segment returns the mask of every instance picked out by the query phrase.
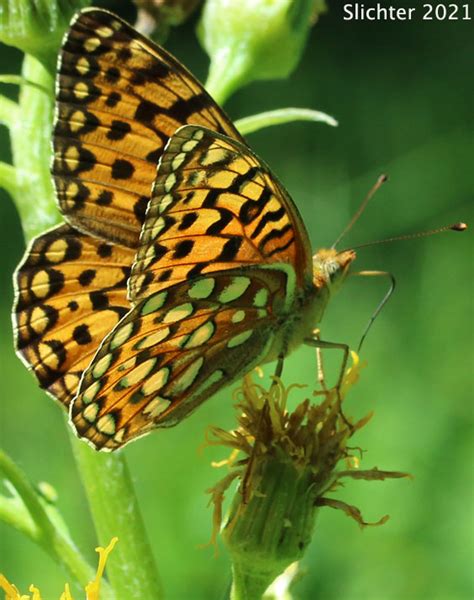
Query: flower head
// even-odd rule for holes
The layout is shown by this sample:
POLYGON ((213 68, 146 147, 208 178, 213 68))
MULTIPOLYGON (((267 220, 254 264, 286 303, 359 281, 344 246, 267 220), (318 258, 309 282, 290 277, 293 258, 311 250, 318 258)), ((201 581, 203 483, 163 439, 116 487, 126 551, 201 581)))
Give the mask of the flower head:
MULTIPOLYGON (((312 537, 317 509, 322 505, 340 509, 353 518, 362 526, 367 525, 357 508, 325 495, 338 489, 343 478, 383 479, 389 477, 405 477, 405 474, 380 471, 376 468, 365 471, 359 470, 359 459, 348 446, 349 439, 370 420, 371 414, 354 423, 342 414, 341 402, 358 380, 361 367, 358 356, 352 352, 353 365, 346 372, 339 391, 335 389, 318 392, 322 399, 321 403, 313 403, 307 398, 300 402, 292 412, 288 410, 289 396, 302 386, 294 385, 287 387, 276 376, 268 391, 248 376, 237 393, 238 407, 240 411, 238 428, 230 432, 217 428, 212 428, 213 439, 209 443, 230 446, 233 452, 228 462, 230 473, 211 490, 215 508, 214 521, 214 539, 221 524, 223 495, 234 478, 239 480, 238 492, 233 500, 222 530, 222 537, 232 556, 235 581, 243 586, 242 594, 263 593, 268 585, 291 563, 301 558, 312 537), (239 461, 235 451, 240 451, 244 456, 239 461), (338 468, 342 461, 344 469, 338 468)), ((383 517, 377 524, 382 524, 389 517, 383 517)))
POLYGON ((254 80, 282 78, 289 76, 300 60, 311 26, 316 22, 318 15, 326 10, 321 0, 247 0, 236 2, 232 0, 206 0, 199 31, 201 42, 211 59, 210 69, 207 87, 221 102, 236 89, 254 80))

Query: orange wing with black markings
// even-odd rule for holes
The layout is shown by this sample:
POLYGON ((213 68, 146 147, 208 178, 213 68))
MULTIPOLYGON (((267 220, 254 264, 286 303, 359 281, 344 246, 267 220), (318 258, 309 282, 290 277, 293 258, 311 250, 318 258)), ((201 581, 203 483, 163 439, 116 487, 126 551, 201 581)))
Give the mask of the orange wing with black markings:
POLYGON ((81 375, 96 351, 100 341, 117 323, 130 307, 126 297, 126 285, 133 254, 129 249, 111 245, 80 233, 67 225, 61 225, 35 238, 15 274, 16 296, 13 312, 16 351, 33 373, 42 387, 67 406, 76 392, 81 375))
POLYGON ((288 270, 259 267, 233 269, 199 277, 179 283, 140 301, 105 338, 97 354, 84 374, 78 394, 70 408, 71 421, 78 435, 97 449, 114 450, 158 427, 168 427, 177 423, 218 390, 231 383, 254 366, 270 359, 275 331, 281 326, 289 281, 288 270))
POLYGON ((303 287, 312 277, 311 251, 307 232, 295 205, 285 190, 262 160, 256 157, 248 147, 238 141, 205 128, 189 125, 179 129, 170 140, 160 161, 154 186, 129 284, 130 299, 134 302, 152 292, 157 291, 184 279, 220 270, 251 265, 286 263, 294 267, 298 283, 303 287))
POLYGON ((58 68, 56 119, 53 138, 54 150, 53 173, 60 207, 67 220, 77 228, 111 242, 136 247, 155 175, 157 162, 170 136, 183 124, 192 123, 214 129, 237 139, 241 139, 233 124, 188 70, 169 54, 113 14, 97 9, 84 9, 73 21, 64 41, 58 68))

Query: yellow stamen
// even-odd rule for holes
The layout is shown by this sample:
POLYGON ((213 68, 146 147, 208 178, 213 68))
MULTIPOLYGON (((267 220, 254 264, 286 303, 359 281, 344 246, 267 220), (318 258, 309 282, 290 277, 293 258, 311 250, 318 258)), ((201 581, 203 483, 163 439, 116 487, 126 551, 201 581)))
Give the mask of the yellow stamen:
POLYGON ((61 595, 60 600, 73 600, 70 590, 69 586, 66 582, 65 586, 65 590, 61 595))
POLYGON ((86 587, 86 596, 87 600, 99 600, 100 585, 100 581, 103 575, 108 557, 118 540, 118 538, 114 537, 106 548, 98 547, 97 546, 96 550, 99 554, 99 563, 95 580, 89 583, 86 587))
MULTIPOLYGON (((119 538, 114 537, 106 548, 99 547, 95 549, 99 554, 99 562, 95 579, 86 586, 86 600, 99 600, 100 585, 100 581, 103 576, 107 560, 115 545, 119 538)), ((21 595, 18 589, 6 579, 4 575, 0 573, 0 589, 5 592, 5 600, 42 600, 39 589, 32 585, 28 588, 32 595, 21 595)), ((60 595, 60 600, 73 600, 69 586, 66 582, 64 592, 60 595)))
MULTIPOLYGON (((25 596, 21 596, 17 588, 12 584, 10 584, 4 575, 0 574, 0 588, 5 592, 6 596, 5 600, 24 600, 25 596)), ((26 600, 28 600, 27 598, 26 596, 26 600)))
POLYGON ((29 590, 33 594, 32 599, 33 600, 41 600, 41 597, 39 589, 33 585, 30 585, 29 590))

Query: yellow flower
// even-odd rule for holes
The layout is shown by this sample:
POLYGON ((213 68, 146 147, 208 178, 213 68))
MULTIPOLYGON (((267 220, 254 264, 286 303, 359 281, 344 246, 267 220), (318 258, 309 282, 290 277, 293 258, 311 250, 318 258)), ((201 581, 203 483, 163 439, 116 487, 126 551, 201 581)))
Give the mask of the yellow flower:
MULTIPOLYGON (((103 576, 108 557, 119 538, 114 537, 106 548, 98 547, 95 549, 99 554, 99 562, 95 579, 86 585, 85 591, 86 593, 86 600, 100 600, 100 581, 103 576)), ((39 589, 32 585, 28 588, 32 595, 22 595, 16 587, 8 581, 4 575, 0 573, 0 587, 5 593, 5 600, 42 600, 39 589)), ((64 591, 61 595, 59 600, 74 600, 68 584, 66 582, 64 591)))

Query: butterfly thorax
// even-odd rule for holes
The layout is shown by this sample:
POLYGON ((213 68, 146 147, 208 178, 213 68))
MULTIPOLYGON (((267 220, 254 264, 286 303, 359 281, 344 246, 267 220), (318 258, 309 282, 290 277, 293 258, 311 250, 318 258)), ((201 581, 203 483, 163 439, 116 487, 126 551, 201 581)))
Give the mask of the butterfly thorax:
POLYGON ((296 291, 290 308, 285 311, 281 311, 279 321, 274 333, 275 338, 268 356, 265 362, 273 360, 280 356, 286 356, 303 343, 313 329, 320 323, 327 305, 332 295, 337 291, 347 275, 350 265, 355 258, 355 254, 352 250, 339 253, 333 249, 321 249, 313 256, 313 280, 308 282, 306 286, 296 291))

